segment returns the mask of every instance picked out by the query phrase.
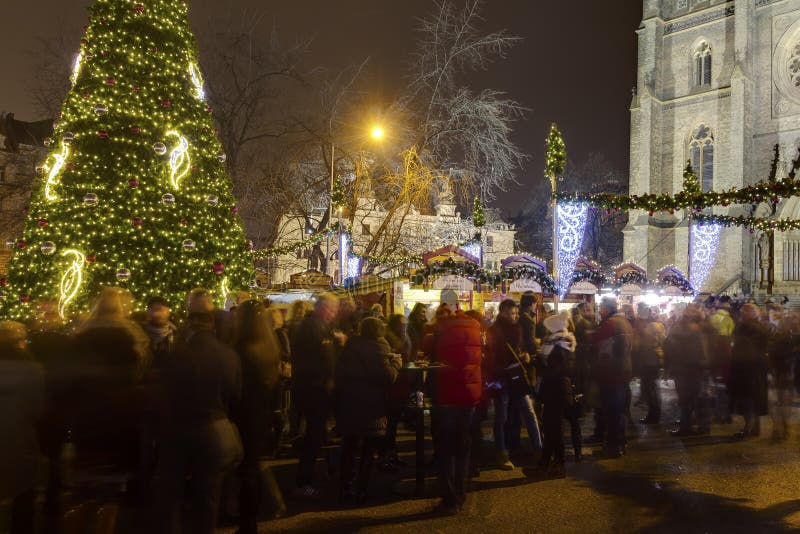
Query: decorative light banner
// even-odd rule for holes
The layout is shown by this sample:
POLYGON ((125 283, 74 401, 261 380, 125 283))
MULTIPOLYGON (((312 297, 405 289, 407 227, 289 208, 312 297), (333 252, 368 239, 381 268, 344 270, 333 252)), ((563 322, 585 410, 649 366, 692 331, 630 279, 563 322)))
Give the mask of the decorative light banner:
POLYGON ((557 261, 558 291, 561 296, 565 295, 571 283, 571 275, 580 256, 587 217, 588 205, 581 203, 557 204, 556 210, 557 216, 557 231, 558 257, 557 261))
POLYGON ((721 225, 717 224, 692 224, 691 229, 690 256, 690 283, 696 292, 701 292, 715 262, 717 250, 720 238, 721 225))
POLYGON ((461 246, 462 250, 463 250, 472 256, 478 259, 480 267, 482 264, 482 245, 480 241, 471 241, 461 246))

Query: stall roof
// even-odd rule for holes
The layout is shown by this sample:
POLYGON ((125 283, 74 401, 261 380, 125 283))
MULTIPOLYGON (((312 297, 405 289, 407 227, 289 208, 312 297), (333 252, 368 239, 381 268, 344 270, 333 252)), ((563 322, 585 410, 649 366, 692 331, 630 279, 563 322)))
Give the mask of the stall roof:
POLYGON ((462 249, 454 245, 448 245, 423 255, 423 262, 426 266, 433 262, 442 262, 449 259, 456 262, 469 262, 479 264, 480 260, 462 249))
POLYGON ((508 269, 516 267, 531 266, 546 272, 547 269, 545 260, 526 254, 517 254, 501 260, 501 269, 508 269))

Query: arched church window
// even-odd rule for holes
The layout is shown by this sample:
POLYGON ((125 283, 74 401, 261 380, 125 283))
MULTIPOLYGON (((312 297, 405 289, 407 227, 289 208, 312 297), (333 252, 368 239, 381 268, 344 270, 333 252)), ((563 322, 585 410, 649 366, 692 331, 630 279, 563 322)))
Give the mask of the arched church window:
POLYGON ((702 42, 695 50, 693 54, 693 85, 698 87, 712 84, 711 83, 712 61, 712 55, 710 46, 706 42, 702 42))
POLYGON ((689 141, 689 159, 703 191, 708 191, 713 189, 713 181, 714 141, 713 134, 708 126, 704 125, 700 125, 693 131, 689 141))

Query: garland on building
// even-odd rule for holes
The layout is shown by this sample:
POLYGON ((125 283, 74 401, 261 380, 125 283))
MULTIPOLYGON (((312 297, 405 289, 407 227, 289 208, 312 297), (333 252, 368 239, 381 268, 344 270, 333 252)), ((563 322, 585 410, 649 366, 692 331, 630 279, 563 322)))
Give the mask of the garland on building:
POLYGON ((711 215, 709 214, 696 214, 693 219, 700 225, 713 224, 729 227, 737 226, 750 229, 751 233, 756 230, 765 231, 774 230, 781 231, 800 230, 800 220, 794 219, 774 219, 753 217, 737 216, 711 215))
POLYGON ((303 240, 286 246, 255 250, 251 251, 254 259, 264 259, 284 255, 291 254, 303 249, 314 246, 320 243, 330 236, 335 235, 337 229, 336 226, 331 226, 326 229, 316 233, 303 240))
POLYGON ((618 195, 607 193, 555 193, 554 198, 560 203, 583 203, 598 209, 604 209, 608 212, 638 210, 648 211, 651 216, 657 211, 673 213, 681 209, 693 209, 698 212, 705 208, 719 205, 724 207, 733 204, 758 204, 764 202, 776 204, 782 199, 800 195, 800 180, 786 178, 776 182, 763 182, 737 189, 719 192, 714 191, 702 192, 681 191, 673 195, 668 194, 618 195))
POLYGON ((674 275, 667 275, 660 279, 659 284, 662 287, 668 286, 677 287, 685 293, 689 294, 693 294, 695 291, 688 279, 682 276, 674 275))
POLYGON ((522 266, 498 272, 486 271, 477 265, 470 262, 457 263, 451 259, 440 262, 433 262, 424 268, 417 270, 411 278, 412 282, 416 285, 423 285, 427 279, 449 274, 460 276, 485 284, 496 287, 504 281, 520 279, 530 279, 540 284, 542 288, 551 291, 555 291, 555 282, 549 274, 539 269, 527 266, 522 266))
POLYGON ((646 275, 640 272, 636 271, 630 271, 615 279, 615 285, 620 286, 627 284, 633 284, 637 285, 644 286, 648 284, 648 280, 646 275))
POLYGON ((572 277, 570 285, 583 281, 587 281, 599 287, 603 286, 607 282, 607 278, 602 272, 586 269, 582 269, 574 271, 572 277))

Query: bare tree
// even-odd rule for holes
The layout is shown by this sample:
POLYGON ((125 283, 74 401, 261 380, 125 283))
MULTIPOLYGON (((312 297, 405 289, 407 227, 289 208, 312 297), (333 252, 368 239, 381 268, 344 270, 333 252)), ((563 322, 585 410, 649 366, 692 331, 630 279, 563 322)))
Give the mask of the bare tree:
POLYGON ((504 31, 486 32, 480 27, 483 0, 467 0, 463 8, 458 9, 452 0, 440 0, 435 3, 436 9, 420 21, 419 36, 414 54, 407 94, 396 103, 401 113, 407 117, 408 137, 428 166, 434 167, 451 166, 487 196, 513 182, 526 157, 511 139, 513 123, 525 113, 527 109, 493 89, 475 89, 464 81, 463 74, 487 69, 494 60, 505 58, 507 52, 520 38, 508 34, 504 31))

